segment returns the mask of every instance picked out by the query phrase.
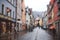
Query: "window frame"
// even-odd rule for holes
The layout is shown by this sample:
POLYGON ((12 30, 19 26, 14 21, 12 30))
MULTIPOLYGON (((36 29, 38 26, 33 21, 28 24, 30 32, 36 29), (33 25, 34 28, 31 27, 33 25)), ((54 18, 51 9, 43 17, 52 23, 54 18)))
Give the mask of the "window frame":
POLYGON ((12 10, 10 8, 6 7, 6 13, 7 16, 11 17, 11 12, 12 10), (10 15, 8 14, 10 11, 10 15), (9 11, 7 11, 8 10, 9 8, 9 11))
POLYGON ((2 16, 4 13, 4 4, 2 4, 2 16))

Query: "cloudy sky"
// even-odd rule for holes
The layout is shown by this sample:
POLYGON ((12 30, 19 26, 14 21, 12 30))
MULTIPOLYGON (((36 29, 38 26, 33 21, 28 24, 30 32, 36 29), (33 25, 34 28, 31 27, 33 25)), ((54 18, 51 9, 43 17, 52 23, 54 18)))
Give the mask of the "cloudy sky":
POLYGON ((25 0, 25 6, 27 6, 33 9, 33 11, 45 11, 47 8, 47 4, 48 4, 50 0, 25 0))

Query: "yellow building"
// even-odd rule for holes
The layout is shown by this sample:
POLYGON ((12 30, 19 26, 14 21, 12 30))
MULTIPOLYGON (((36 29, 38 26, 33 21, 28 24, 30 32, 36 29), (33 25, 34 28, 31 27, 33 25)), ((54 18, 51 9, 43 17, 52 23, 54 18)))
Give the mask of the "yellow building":
POLYGON ((43 22, 42 18, 40 18, 39 25, 42 26, 43 26, 43 22))

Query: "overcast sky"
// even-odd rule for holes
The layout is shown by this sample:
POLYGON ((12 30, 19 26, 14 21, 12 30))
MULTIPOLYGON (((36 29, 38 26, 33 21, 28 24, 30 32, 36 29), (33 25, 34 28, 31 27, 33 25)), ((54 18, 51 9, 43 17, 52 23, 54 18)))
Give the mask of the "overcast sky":
POLYGON ((48 5, 50 0, 25 0, 25 6, 27 6, 33 9, 33 11, 43 11, 47 10, 47 3, 48 5))

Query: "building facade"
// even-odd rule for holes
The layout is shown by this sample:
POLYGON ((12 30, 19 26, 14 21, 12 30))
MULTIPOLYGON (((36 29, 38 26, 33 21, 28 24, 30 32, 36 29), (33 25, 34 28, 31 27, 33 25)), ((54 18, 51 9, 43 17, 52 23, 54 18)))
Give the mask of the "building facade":
POLYGON ((16 26, 19 32, 20 31, 22 30, 21 26, 22 28, 22 23, 21 19, 22 15, 21 10, 21 0, 17 0, 17 21, 16 26))
POLYGON ((44 12, 43 22, 43 26, 47 28, 48 28, 47 25, 48 18, 47 15, 47 11, 44 12))
POLYGON ((26 24, 28 30, 30 26, 30 12, 28 7, 26 7, 26 24))
POLYGON ((15 25, 16 27, 16 0, 0 0, 0 33, 3 34, 8 33, 12 33, 14 30, 15 25))
POLYGON ((23 30, 26 30, 26 17, 25 6, 24 0, 21 0, 21 7, 22 19, 21 18, 22 22, 22 26, 23 30))
POLYGON ((27 6, 26 11, 26 21, 27 29, 30 29, 28 28, 33 27, 34 22, 34 18, 32 14, 32 8, 28 8, 27 6))
POLYGON ((49 5, 48 8, 48 27, 51 29, 55 29, 57 34, 59 35, 60 31, 59 32, 60 28, 59 25, 60 27, 60 0, 51 0, 49 5))
POLYGON ((48 23, 49 29, 54 29, 55 28, 54 23, 54 15, 53 8, 54 10, 53 5, 54 7, 52 0, 51 1, 48 6, 48 23))

